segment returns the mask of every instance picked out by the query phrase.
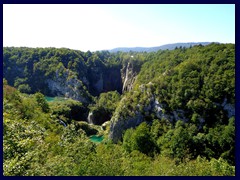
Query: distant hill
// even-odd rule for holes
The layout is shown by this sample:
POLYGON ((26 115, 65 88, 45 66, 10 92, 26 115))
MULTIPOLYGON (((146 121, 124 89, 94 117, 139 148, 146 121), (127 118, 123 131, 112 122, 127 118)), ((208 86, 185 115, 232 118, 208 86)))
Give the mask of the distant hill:
POLYGON ((128 52, 132 51, 137 52, 155 52, 159 50, 172 50, 176 48, 177 47, 184 47, 189 48, 187 47, 198 45, 200 44, 204 46, 214 42, 189 42, 187 43, 180 43, 168 44, 160 46, 152 47, 123 47, 115 48, 108 51, 111 52, 119 52, 117 51, 128 52))

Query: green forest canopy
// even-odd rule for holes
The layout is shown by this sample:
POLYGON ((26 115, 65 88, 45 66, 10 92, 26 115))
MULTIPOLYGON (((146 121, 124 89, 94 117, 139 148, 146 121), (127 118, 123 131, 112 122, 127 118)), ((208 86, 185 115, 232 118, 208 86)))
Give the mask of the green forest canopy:
POLYGON ((4 175, 18 175, 22 176, 37 175, 92 175, 235 175, 235 115, 225 107, 235 104, 235 44, 211 44, 207 46, 196 46, 189 48, 178 48, 174 50, 168 50, 149 53, 130 53, 84 52, 67 49, 43 48, 4 48, 3 59, 4 86, 3 115, 4 139, 3 143, 4 175), (127 63, 131 63, 140 70, 131 91, 122 93, 109 91, 102 94, 96 93, 94 87, 87 86, 82 80, 83 75, 91 81, 95 81, 97 77, 90 73, 96 69, 101 69, 106 72, 110 68, 119 70, 127 63), (66 71, 71 71, 71 75, 76 77, 83 82, 84 90, 92 100, 87 105, 71 99, 65 101, 48 103, 43 96, 50 93, 43 79, 50 79, 55 77, 55 72, 60 69, 63 76, 66 71), (81 121, 77 117, 86 115, 91 110, 110 117, 116 114, 125 119, 136 116, 136 111, 142 114, 144 121, 139 126, 127 129, 123 132, 122 140, 115 144, 108 137, 110 127, 106 128, 104 132, 97 126, 92 126, 81 121), (186 120, 180 119, 170 121, 165 118, 160 118, 152 111, 147 112, 144 105, 149 104, 152 96, 163 106, 164 114, 170 114, 174 111, 181 109, 184 113, 186 120), (90 141, 89 136, 95 134, 101 134, 105 137, 102 143, 97 144, 90 141), (64 121, 68 126, 64 127, 58 120, 64 121))

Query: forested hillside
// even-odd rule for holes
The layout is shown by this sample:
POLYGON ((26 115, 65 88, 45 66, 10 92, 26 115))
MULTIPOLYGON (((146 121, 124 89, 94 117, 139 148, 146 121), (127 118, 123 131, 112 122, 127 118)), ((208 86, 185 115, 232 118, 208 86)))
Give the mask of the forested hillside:
POLYGON ((178 48, 147 53, 130 52, 126 53, 122 52, 112 53, 107 51, 95 52, 84 52, 62 48, 26 48, 4 47, 3 56, 3 113, 4 139, 3 143, 4 175, 18 175, 22 176, 37 175, 60 175, 64 176, 75 175, 187 175, 235 175, 235 44, 217 44, 213 43, 205 46, 199 45, 188 48, 178 48), (96 143, 90 139, 96 136, 104 139, 96 143))

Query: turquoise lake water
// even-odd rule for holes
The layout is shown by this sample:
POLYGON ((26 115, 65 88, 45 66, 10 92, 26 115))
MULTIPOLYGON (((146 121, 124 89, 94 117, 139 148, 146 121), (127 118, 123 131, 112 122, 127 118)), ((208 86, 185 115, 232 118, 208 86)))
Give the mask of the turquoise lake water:
POLYGON ((52 100, 53 102, 55 98, 53 97, 51 97, 45 96, 46 101, 51 102, 52 100))
POLYGON ((94 135, 90 137, 90 140, 93 142, 100 143, 104 138, 105 137, 101 136, 94 135))
POLYGON ((68 100, 64 97, 53 97, 45 96, 46 101, 48 102, 59 101, 63 101, 68 100))

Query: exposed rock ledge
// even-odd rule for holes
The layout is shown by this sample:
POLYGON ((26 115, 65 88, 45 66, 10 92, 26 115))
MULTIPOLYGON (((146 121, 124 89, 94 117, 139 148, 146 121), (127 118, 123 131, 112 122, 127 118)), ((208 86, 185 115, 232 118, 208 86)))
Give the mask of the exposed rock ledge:
POLYGON ((59 72, 60 71, 56 71, 56 75, 55 75, 54 79, 47 79, 46 82, 52 94, 59 96, 64 96, 68 98, 71 98, 75 100, 80 101, 84 103, 89 103, 89 96, 88 96, 83 84, 80 80, 78 80, 76 76, 71 75, 71 72, 67 71, 64 72, 60 77, 59 72))

